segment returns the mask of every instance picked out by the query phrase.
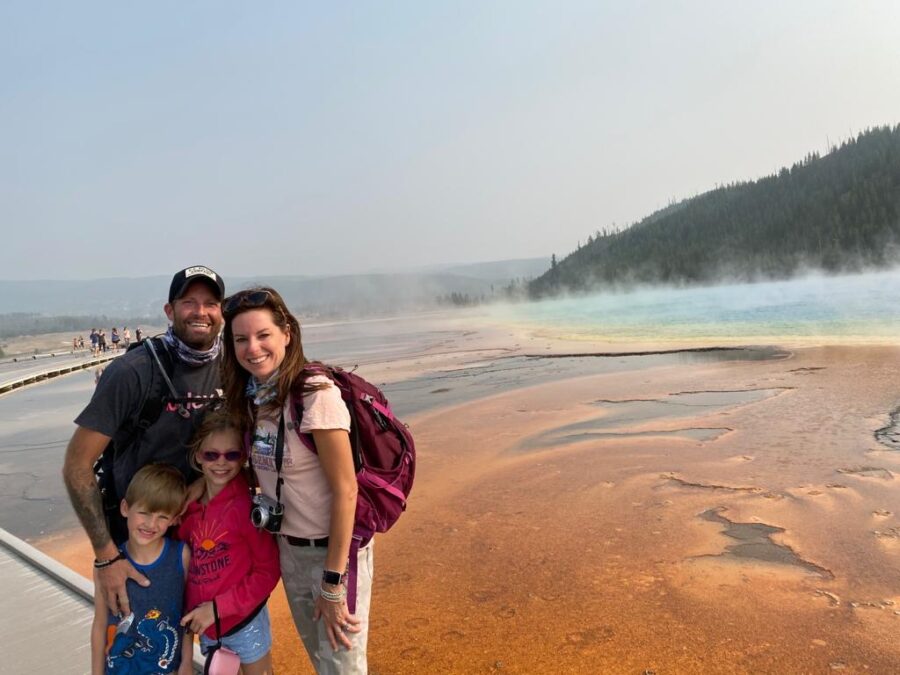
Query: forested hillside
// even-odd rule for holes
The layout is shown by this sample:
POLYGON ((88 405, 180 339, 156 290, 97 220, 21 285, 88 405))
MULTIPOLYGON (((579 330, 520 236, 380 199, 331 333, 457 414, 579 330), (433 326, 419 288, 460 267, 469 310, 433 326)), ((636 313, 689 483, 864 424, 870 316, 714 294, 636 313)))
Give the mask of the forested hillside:
POLYGON ((810 268, 840 273, 887 266, 900 262, 900 125, 873 129, 843 143, 822 157, 815 153, 774 175, 752 182, 724 186, 661 210, 622 232, 598 232, 588 243, 560 261, 553 260, 550 270, 529 285, 530 295, 539 297, 566 290, 587 290, 595 287, 636 283, 711 283, 720 279, 749 280, 764 278, 786 278, 810 268))

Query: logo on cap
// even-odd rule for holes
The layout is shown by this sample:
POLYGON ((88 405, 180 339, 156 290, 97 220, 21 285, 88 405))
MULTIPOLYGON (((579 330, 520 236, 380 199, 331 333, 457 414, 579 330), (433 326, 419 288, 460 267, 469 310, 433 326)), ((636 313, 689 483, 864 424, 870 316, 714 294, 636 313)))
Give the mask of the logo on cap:
POLYGON ((188 278, 197 275, 203 275, 208 277, 214 281, 217 281, 217 274, 205 266, 192 266, 194 267, 189 267, 184 270, 185 277, 188 278))

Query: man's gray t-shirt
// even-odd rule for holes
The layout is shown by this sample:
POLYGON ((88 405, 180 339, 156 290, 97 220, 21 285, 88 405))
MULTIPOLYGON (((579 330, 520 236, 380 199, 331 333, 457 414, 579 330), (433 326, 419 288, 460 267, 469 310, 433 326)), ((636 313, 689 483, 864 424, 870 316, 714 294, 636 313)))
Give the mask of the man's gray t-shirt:
MULTIPOLYGON (((151 385, 151 377, 161 381, 162 376, 146 349, 141 345, 112 361, 103 372, 91 400, 74 422, 78 425, 111 437, 117 448, 114 474, 117 496, 123 497, 128 484, 138 469, 149 463, 164 462, 174 465, 189 479, 192 472, 188 460, 188 447, 199 417, 207 406, 204 400, 185 403, 191 417, 183 417, 178 411, 178 405, 170 403, 163 408, 159 418, 144 434, 137 452, 132 448, 119 447, 131 436, 131 430, 138 417, 151 385)), ((218 359, 204 366, 194 367, 183 363, 173 355, 174 366, 172 380, 179 397, 198 399, 211 399, 222 396, 220 385, 218 359)), ((164 384, 161 391, 168 396, 168 389, 164 384)))

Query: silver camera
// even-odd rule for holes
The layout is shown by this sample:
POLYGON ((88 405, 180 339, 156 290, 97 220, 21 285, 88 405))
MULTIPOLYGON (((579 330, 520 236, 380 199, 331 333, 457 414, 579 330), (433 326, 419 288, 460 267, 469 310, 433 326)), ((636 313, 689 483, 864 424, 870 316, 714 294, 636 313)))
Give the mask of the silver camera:
POLYGON ((253 505, 250 516, 252 524, 258 528, 264 529, 273 533, 278 533, 281 527, 284 510, 284 506, 267 496, 262 494, 257 494, 251 498, 253 505))

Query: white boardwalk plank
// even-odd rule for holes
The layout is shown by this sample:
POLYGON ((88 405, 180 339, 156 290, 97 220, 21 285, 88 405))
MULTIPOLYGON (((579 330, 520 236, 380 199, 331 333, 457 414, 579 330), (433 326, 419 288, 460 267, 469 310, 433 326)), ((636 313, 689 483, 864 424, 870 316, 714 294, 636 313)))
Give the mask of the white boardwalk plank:
POLYGON ((6 549, 0 546, 0 645, 3 645, 3 673, 58 673, 62 675, 90 673, 90 657, 89 634, 93 611, 92 604, 81 595, 63 586, 6 549))
MULTIPOLYGON (((93 617, 93 584, 0 527, 0 675, 73 675, 90 674, 90 629, 93 617)), ((201 674, 203 660, 195 644, 194 655, 194 671, 201 674)))

